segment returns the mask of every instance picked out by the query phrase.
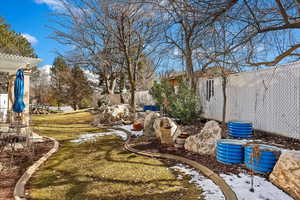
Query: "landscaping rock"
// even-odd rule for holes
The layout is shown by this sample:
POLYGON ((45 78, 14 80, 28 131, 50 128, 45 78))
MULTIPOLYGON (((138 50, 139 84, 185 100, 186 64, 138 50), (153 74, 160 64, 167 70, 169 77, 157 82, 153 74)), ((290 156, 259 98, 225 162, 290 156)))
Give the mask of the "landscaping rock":
POLYGON ((218 123, 217 122, 212 120, 212 121, 207 122, 201 132, 195 135, 188 137, 185 142, 184 148, 189 151, 194 152, 201 154, 204 154, 213 155, 215 151, 216 143, 218 139, 221 139, 221 134, 222 130, 218 123))
POLYGON ((2 163, 0 163, 0 172, 1 172, 3 168, 4 170, 4 165, 3 167, 2 163))
POLYGON ((120 105, 116 105, 108 106, 106 105, 100 108, 101 112, 99 115, 99 123, 102 124, 114 124, 120 122, 121 124, 123 120, 124 121, 130 120, 131 117, 128 104, 122 104, 120 105))
POLYGON ((162 138, 161 134, 161 127, 162 121, 166 120, 168 123, 170 127, 171 131, 170 133, 174 144, 175 142, 177 137, 181 134, 181 130, 177 124, 171 119, 167 117, 161 117, 163 118, 159 118, 155 119, 153 126, 153 129, 154 127, 156 137, 160 139, 162 138))
POLYGON ((153 112, 149 112, 146 116, 144 120, 144 135, 147 136, 154 136, 155 134, 154 123, 155 119, 159 118, 161 116, 157 113, 153 112))
POLYGON ((295 199, 300 199, 300 151, 290 151, 292 152, 287 152, 281 155, 269 177, 272 183, 282 189, 295 199))

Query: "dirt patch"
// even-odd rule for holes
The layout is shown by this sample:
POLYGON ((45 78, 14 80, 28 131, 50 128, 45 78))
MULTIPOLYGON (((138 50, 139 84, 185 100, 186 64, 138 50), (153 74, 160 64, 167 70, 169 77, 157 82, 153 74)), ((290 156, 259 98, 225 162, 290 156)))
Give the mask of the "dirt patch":
POLYGON ((15 185, 20 177, 21 177, 28 167, 30 166, 52 148, 54 144, 51 140, 47 140, 42 143, 38 143, 34 144, 34 152, 32 149, 31 151, 23 149, 16 150, 14 153, 14 157, 15 158, 11 159, 11 153, 8 151, 2 151, 0 154, 0 163, 3 167, 3 169, 0 168, 0 199, 7 200, 13 199, 13 192, 15 185))

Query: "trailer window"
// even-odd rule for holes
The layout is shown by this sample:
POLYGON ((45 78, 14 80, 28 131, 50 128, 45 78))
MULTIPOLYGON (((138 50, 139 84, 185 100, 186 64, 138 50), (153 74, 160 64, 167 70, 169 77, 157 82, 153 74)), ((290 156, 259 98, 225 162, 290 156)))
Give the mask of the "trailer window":
POLYGON ((208 80, 206 80, 206 100, 209 101, 210 101, 210 100, 214 95, 215 91, 214 93, 214 80, 212 79, 208 80))

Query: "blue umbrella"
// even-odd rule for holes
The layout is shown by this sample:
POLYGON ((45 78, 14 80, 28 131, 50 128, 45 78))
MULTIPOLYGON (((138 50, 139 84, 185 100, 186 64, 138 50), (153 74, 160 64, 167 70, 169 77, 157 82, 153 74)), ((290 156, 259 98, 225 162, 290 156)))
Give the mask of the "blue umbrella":
POLYGON ((22 113, 24 111, 25 107, 24 100, 23 102, 24 92, 24 74, 23 69, 18 69, 17 74, 16 72, 16 77, 14 87, 14 98, 13 111, 17 113, 22 113))

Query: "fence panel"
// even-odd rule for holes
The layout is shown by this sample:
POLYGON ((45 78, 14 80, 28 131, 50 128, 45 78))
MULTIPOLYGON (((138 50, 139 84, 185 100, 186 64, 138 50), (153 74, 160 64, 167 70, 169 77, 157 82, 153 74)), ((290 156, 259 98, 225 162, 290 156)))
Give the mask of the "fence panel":
MULTIPOLYGON (((226 90, 227 96, 226 117, 226 121, 233 120, 239 120, 252 122, 255 129, 278 134, 289 137, 300 139, 300 63, 292 63, 281 66, 266 69, 250 72, 237 73, 229 76, 226 90)), ((206 80, 199 80, 198 90, 203 108, 203 117, 211 119, 222 120, 222 110, 223 100, 221 80, 220 78, 216 78, 214 82, 214 97, 209 100, 206 97, 206 80)))

